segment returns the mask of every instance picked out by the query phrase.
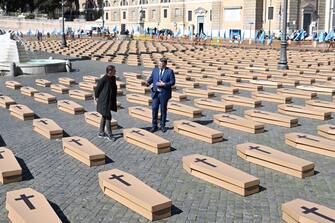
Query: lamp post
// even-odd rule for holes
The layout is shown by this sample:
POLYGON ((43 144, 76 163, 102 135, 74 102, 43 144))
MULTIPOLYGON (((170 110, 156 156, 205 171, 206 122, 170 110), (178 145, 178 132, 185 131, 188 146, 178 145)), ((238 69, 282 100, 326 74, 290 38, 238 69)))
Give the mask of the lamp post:
POLYGON ((282 0, 282 32, 281 41, 280 58, 277 68, 281 70, 287 70, 289 69, 288 65, 287 56, 287 34, 287 12, 288 0, 282 0))
POLYGON ((61 1, 62 9, 62 39, 61 46, 63 47, 67 47, 65 32, 65 25, 64 10, 64 6, 66 2, 63 0, 61 1))

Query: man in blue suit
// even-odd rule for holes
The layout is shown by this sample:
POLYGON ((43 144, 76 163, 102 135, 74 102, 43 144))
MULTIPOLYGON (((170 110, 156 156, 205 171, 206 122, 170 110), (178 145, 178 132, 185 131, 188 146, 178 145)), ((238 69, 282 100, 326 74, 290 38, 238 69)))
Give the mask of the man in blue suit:
POLYGON ((167 106, 168 102, 171 97, 172 93, 171 87, 175 85, 175 76, 173 70, 167 67, 167 59, 165 58, 160 59, 159 67, 154 68, 151 75, 147 81, 147 86, 150 86, 152 84, 151 92, 152 102, 152 127, 150 131, 153 132, 157 131, 158 127, 157 124, 158 112, 159 107, 161 112, 160 124, 160 128, 162 132, 166 132, 166 126, 165 128, 167 113, 167 106))

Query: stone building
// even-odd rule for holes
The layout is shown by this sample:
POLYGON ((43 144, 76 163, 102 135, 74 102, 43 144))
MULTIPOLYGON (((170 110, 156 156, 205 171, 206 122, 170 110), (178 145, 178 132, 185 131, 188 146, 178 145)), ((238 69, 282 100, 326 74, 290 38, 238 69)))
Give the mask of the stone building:
MULTIPOLYGON (((208 35, 218 36, 239 34, 246 37, 254 36, 255 30, 263 29, 268 32, 278 33, 282 26, 281 22, 282 0, 109 0, 104 9, 104 17, 107 25, 112 29, 115 25, 120 31, 122 26, 131 31, 139 31, 144 28, 156 28, 160 29, 167 28, 175 32, 187 35, 190 33, 204 33, 208 35)), ((335 0, 288 0, 288 27, 289 31, 300 29, 304 29, 309 33, 316 31, 328 31, 335 27, 334 15, 335 9, 335 0)))

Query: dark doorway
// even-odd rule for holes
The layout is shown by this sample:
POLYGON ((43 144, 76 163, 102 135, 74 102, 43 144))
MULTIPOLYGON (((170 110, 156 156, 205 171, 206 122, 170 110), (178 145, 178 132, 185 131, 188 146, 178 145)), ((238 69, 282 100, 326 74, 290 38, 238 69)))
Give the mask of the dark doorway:
POLYGON ((303 28, 307 33, 308 35, 310 31, 310 27, 312 20, 312 14, 308 13, 304 13, 303 18, 303 28))
POLYGON ((204 33, 204 16, 199 16, 197 17, 198 27, 198 34, 204 33))

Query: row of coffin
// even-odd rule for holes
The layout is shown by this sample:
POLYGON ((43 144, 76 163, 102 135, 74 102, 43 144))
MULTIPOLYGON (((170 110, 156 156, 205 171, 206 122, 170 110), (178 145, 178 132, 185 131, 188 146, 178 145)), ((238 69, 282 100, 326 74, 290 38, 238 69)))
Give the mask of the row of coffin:
MULTIPOLYGON (((126 172, 116 169, 110 170, 99 173, 99 184, 103 192, 108 196, 114 199, 150 220, 159 220, 171 216, 172 201, 168 198, 150 187, 134 176, 126 172)), ((41 222, 56 223, 62 222, 53 209, 44 195, 30 188, 21 189, 7 192, 6 197, 6 208, 8 211, 8 217, 12 223, 18 222, 35 223, 41 222)), ((282 218, 285 222, 292 223, 305 223, 309 222, 318 223, 331 223, 335 221, 335 210, 319 204, 300 199, 296 199, 282 204, 282 218)), ((229 170, 231 167, 214 160, 215 165, 221 165, 229 170)), ((184 156, 184 160, 189 160, 198 155, 184 156)), ((212 164, 213 160, 207 160, 208 164, 212 164)))

